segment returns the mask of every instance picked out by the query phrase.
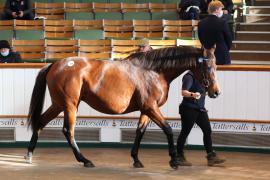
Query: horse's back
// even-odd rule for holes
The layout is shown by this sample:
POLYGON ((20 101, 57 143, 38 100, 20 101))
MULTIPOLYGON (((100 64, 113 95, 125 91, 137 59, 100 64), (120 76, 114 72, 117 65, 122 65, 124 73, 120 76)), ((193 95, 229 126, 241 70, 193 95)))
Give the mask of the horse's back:
POLYGON ((109 61, 89 60, 82 58, 73 57, 75 58, 68 58, 55 63, 51 68, 51 69, 47 76, 47 81, 52 99, 57 102, 62 106, 69 102, 76 103, 81 99, 97 110, 105 113, 116 114, 123 113, 129 106, 136 87, 130 76, 129 68, 125 63, 109 61))

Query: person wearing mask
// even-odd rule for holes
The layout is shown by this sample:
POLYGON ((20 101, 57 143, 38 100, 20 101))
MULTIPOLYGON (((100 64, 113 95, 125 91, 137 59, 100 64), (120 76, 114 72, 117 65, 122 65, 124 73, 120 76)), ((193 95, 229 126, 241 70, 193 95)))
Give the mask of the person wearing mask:
POLYGON ((206 90, 197 79, 196 79, 191 71, 189 71, 182 77, 182 89, 181 93, 183 97, 183 99, 179 107, 179 112, 181 116, 182 126, 180 134, 177 141, 177 161, 180 166, 190 166, 192 165, 186 158, 184 154, 184 146, 187 138, 189 134, 195 123, 200 127, 203 133, 203 139, 204 145, 207 155, 206 157, 208 162, 208 166, 215 166, 213 165, 224 163, 226 159, 219 157, 213 149, 212 145, 211 130, 211 126, 210 124, 207 110, 205 108, 205 98, 206 90))
POLYGON ((0 63, 18 63, 22 62, 21 57, 19 53, 15 52, 12 51, 8 42, 9 41, 4 40, 0 40, 0 63))
POLYGON ((5 6, 4 7, 4 11, 1 19, 4 20, 18 19, 25 20, 33 20, 34 18, 33 10, 32 5, 32 4, 31 0, 6 0, 5 6))
POLYGON ((198 20, 199 18, 200 13, 204 13, 206 10, 207 5, 206 4, 205 0, 181 0, 180 4, 179 2, 180 13, 179 11, 180 19, 187 20, 198 20))
POLYGON ((199 39, 204 48, 209 49, 210 49, 216 46, 215 52, 216 60, 216 64, 220 65, 227 64, 231 64, 231 61, 229 51, 231 47, 232 43, 232 38, 230 30, 228 24, 225 20, 221 18, 223 14, 223 4, 219 1, 211 1, 208 7, 208 11, 209 15, 198 23, 198 33, 199 39))

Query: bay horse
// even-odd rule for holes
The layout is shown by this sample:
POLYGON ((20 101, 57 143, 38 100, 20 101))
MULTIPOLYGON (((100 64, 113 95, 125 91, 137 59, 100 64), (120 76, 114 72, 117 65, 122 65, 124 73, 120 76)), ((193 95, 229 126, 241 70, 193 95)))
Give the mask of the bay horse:
POLYGON ((59 115, 59 113, 64 112, 64 123, 62 131, 72 149, 77 161, 82 162, 85 167, 94 167, 93 163, 82 155, 75 141, 74 134, 77 112, 80 101, 83 101, 93 108, 103 113, 112 114, 122 114, 140 110, 141 113, 136 132, 136 137, 131 151, 131 155, 134 161, 133 166, 137 168, 144 167, 138 157, 138 152, 141 140, 146 129, 150 119, 158 125, 167 136, 169 153, 171 159, 169 163, 171 167, 175 169, 178 167, 172 129, 163 116, 159 108, 166 102, 170 85, 171 82, 186 70, 191 70, 196 78, 206 87, 209 97, 215 98, 221 92, 216 77, 216 69, 214 49, 204 50, 193 47, 181 46, 158 49, 147 52, 140 52, 132 54, 125 59, 120 61, 94 60, 88 60, 82 57, 72 57, 57 61, 42 68, 37 76, 32 94, 28 117, 28 125, 31 126, 33 133, 29 143, 27 155, 25 157, 28 162, 32 162, 32 157, 38 138, 39 133, 48 123, 59 115), (43 114, 43 107, 46 88, 47 84, 50 93, 52 104, 43 114))

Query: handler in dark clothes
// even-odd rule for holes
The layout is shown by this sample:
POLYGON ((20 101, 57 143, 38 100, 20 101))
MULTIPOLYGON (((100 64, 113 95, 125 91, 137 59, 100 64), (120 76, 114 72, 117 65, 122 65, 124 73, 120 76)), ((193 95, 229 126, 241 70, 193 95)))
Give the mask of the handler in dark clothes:
POLYGON ((207 157, 208 166, 213 166, 217 164, 224 163, 226 160, 218 156, 213 149, 212 144, 211 132, 212 132, 207 111, 205 108, 205 94, 206 90, 205 89, 194 76, 192 72, 190 71, 184 75, 182 81, 182 89, 181 93, 183 97, 183 100, 179 107, 179 112, 181 115, 182 127, 181 132, 178 138, 177 143, 177 152, 178 156, 177 158, 179 166, 191 166, 192 164, 185 159, 184 152, 184 146, 187 138, 191 130, 195 123, 200 127, 203 133, 203 140, 205 149, 207 154, 206 159, 207 157))
POLYGON ((33 10, 32 5, 32 4, 31 0, 6 0, 5 6, 4 8, 4 12, 1 19, 4 20, 18 19, 25 20, 33 20, 34 18, 33 10))
POLYGON ((18 63, 22 62, 21 57, 19 53, 15 52, 12 51, 8 42, 9 41, 4 40, 0 40, 0 63, 18 63))
POLYGON ((209 15, 198 23, 198 34, 201 44, 207 49, 213 48, 216 44, 215 57, 216 55, 216 64, 220 65, 227 64, 231 64, 231 61, 229 51, 231 47, 232 43, 232 39, 230 30, 228 24, 225 20, 221 19, 223 12, 222 8, 224 7, 222 3, 219 1, 213 1, 209 4, 208 9, 209 15))

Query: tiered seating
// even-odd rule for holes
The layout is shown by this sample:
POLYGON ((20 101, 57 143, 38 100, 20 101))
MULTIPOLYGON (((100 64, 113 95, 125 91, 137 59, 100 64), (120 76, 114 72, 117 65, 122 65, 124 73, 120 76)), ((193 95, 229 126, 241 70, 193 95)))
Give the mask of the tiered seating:
POLYGON ((45 58, 45 40, 12 40, 11 44, 13 48, 13 50, 20 52, 20 54, 23 60, 26 61, 34 61, 39 62, 44 60, 45 58))
POLYGON ((125 58, 130 55, 130 54, 138 51, 139 50, 139 46, 147 42, 144 41, 146 40, 112 40, 112 59, 116 60, 125 58))
POLYGON ((151 14, 151 19, 155 20, 162 19, 171 20, 175 20, 179 19, 179 15, 177 7, 177 4, 165 4, 149 3, 149 7, 151 14))
POLYGON ((191 46, 199 48, 201 48, 201 44, 199 40, 191 40, 181 39, 177 39, 177 46, 191 46))
POLYGON ((136 4, 137 3, 130 3, 130 0, 113 3, 114 2, 109 3, 101 1, 96 1, 92 2, 87 0, 83 1, 83 0, 78 3, 71 1, 65 0, 67 1, 62 0, 56 1, 54 0, 53 3, 35 2, 34 6, 36 15, 38 17, 43 17, 47 19, 77 19, 82 20, 97 19, 101 19, 122 20, 120 19, 128 20, 139 19, 137 20, 164 19, 175 20, 179 18, 178 13, 178 7, 176 3, 167 4, 163 4, 163 0, 159 1, 155 1, 136 4))
POLYGON ((197 40, 151 40, 147 39, 133 40, 121 40, 117 39, 97 40, 88 40, 80 39, 78 40, 12 40, 11 44, 14 50, 20 52, 22 57, 25 62, 48 62, 57 60, 69 57, 77 56, 84 57, 88 59, 109 60, 120 60, 139 50, 139 45, 149 44, 154 49, 168 47, 173 47, 177 45, 186 45, 200 47, 200 42, 197 40))
POLYGON ((23 40, 38 39, 85 39, 95 39, 118 38, 124 39, 129 38, 129 39, 148 38, 160 39, 183 38, 194 38, 194 32, 196 28, 197 21, 169 20, 122 20, 37 20, 33 21, 21 20, 13 20, 9 21, 0 21, 0 32, 3 33, 3 39, 7 39, 9 40, 14 38, 23 40))
POLYGON ((74 21, 74 35, 75 39, 89 39, 87 40, 94 39, 103 39, 103 21, 101 20, 93 20, 89 21, 78 20, 74 21))
POLYGON ((111 58, 111 40, 79 40, 79 56, 81 57, 85 57, 89 59, 98 59, 102 60, 103 59, 107 60, 111 58))
POLYGON ((93 7, 92 3, 66 3, 65 6, 65 19, 70 20, 74 19, 81 20, 90 20, 94 19, 94 14, 92 13, 93 9, 93 7))
POLYGON ((1 39, 4 40, 8 40, 13 39, 14 35, 13 36, 14 22, 13 20, 8 20, 6 21, 0 21, 0 29, 1 39))
POLYGON ((148 42, 150 46, 154 49, 163 48, 169 47, 173 47, 176 46, 177 42, 176 44, 176 40, 149 40, 148 42))
POLYGON ((64 19, 64 3, 40 3, 36 2, 34 6, 35 10, 35 16, 39 17, 43 17, 47 19, 64 19))
POLYGON ((162 20, 133 20, 134 32, 134 38, 161 38, 163 37, 162 30, 163 32, 162 20))
POLYGON ((57 60, 69 57, 78 56, 78 48, 77 44, 78 44, 77 40, 45 40, 46 46, 46 60, 50 60, 49 61, 53 60, 57 60))
POLYGON ((164 29, 163 32, 163 37, 166 38, 170 39, 171 38, 176 38, 181 37, 190 38, 194 37, 194 31, 197 24, 197 22, 192 20, 190 21, 178 20, 163 20, 164 29))
POLYGON ((95 18, 96 19, 103 19, 118 20, 122 19, 121 6, 121 4, 119 3, 95 3, 94 1, 93 6, 93 10, 95 18))
POLYGON ((50 39, 70 39, 74 37, 73 25, 73 21, 71 20, 46 20, 45 23, 45 29, 44 27, 45 33, 45 38, 50 39))
POLYGON ((136 4, 122 3, 121 6, 122 11, 123 15, 123 19, 126 20, 134 20, 132 19, 141 20, 150 20, 151 18, 151 14, 149 12, 149 5, 148 3, 142 4, 136 4))
POLYGON ((122 39, 127 38, 131 39, 133 36, 133 25, 131 20, 103 20, 103 24, 104 36, 105 39, 110 38, 120 38, 122 39))
POLYGON ((44 21, 42 20, 15 20, 15 28, 14 26, 15 34, 15 38, 19 40, 29 40, 44 39, 44 30, 43 32, 44 26, 44 21))

